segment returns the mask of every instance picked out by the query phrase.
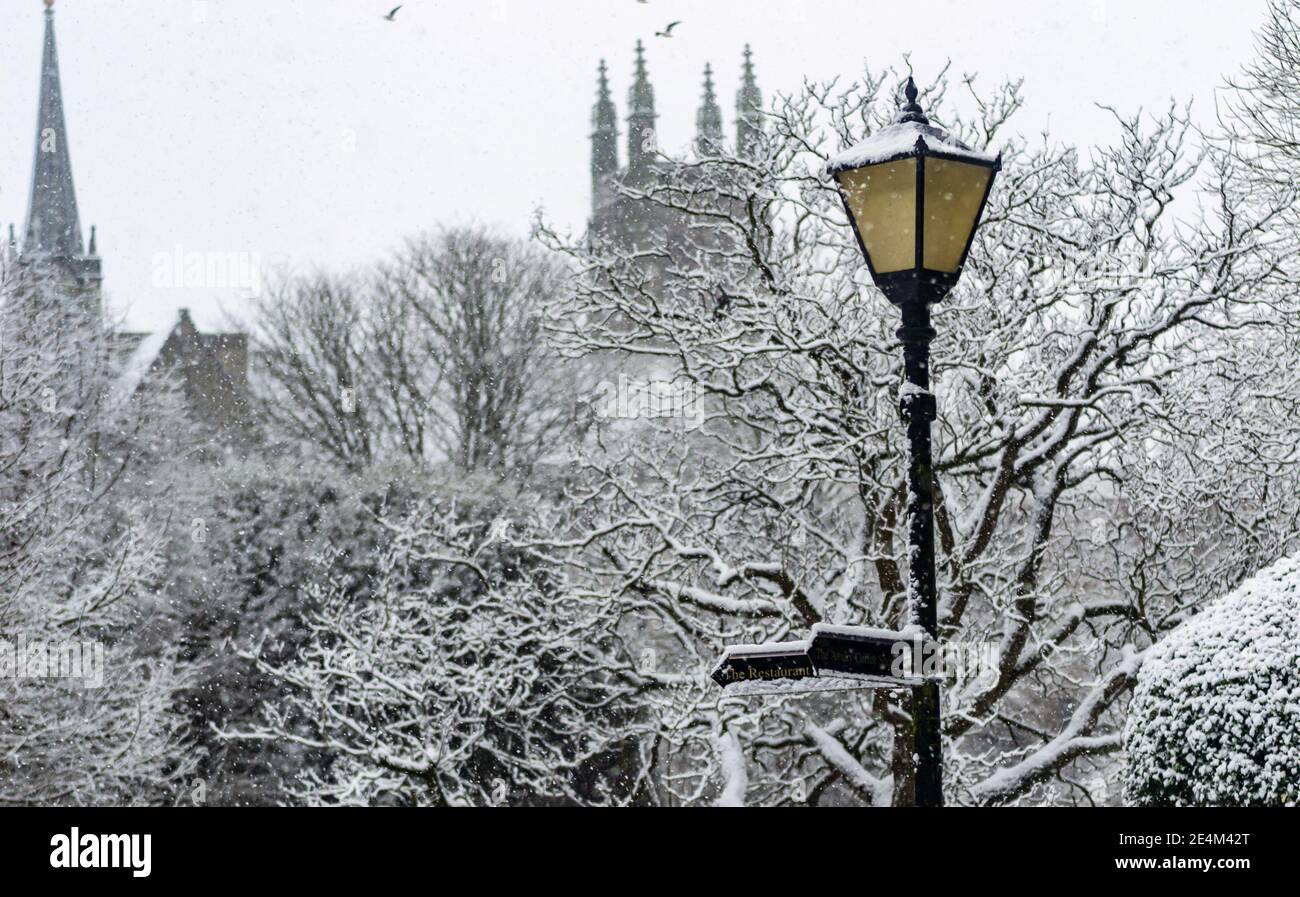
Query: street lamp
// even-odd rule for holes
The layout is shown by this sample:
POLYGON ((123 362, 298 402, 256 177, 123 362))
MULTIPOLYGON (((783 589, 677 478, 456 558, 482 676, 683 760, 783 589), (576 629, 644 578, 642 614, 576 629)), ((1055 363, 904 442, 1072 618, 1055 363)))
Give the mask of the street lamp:
MULTIPOLYGON (((910 76, 905 87, 906 101, 894 123, 881 128, 864 141, 827 160, 827 170, 837 184, 856 237, 875 282, 889 300, 900 307, 902 325, 896 333, 903 346, 906 382, 900 393, 900 407, 908 428, 910 459, 908 479, 909 553, 908 624, 922 627, 930 638, 938 640, 933 525, 933 490, 930 428, 936 413, 935 399, 929 390, 929 344, 934 337, 929 306, 943 298, 959 278, 996 172, 1000 169, 1000 157, 975 151, 931 124, 916 101, 918 90, 910 76)), ((942 761, 938 682, 928 681, 913 688, 915 803, 919 806, 942 806, 942 761)))

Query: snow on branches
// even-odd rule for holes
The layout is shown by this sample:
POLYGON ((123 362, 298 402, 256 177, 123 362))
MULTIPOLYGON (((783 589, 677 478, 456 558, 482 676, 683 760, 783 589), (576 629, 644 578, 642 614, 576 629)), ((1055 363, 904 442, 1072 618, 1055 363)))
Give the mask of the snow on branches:
POLYGON ((381 515, 378 521, 385 533, 372 558, 376 570, 361 591, 336 577, 309 584, 306 643, 288 660, 276 661, 256 648, 245 655, 284 687, 285 697, 265 704, 262 724, 223 733, 230 738, 264 740, 308 749, 325 757, 323 772, 307 767, 288 789, 291 799, 310 804, 483 805, 569 803, 606 804, 627 802, 641 787, 647 762, 639 755, 645 732, 633 713, 638 683, 609 605, 590 594, 571 589, 516 541, 524 532, 493 521, 509 520, 507 509, 492 515, 479 500, 448 498, 381 515))
MULTIPOLYGON (((1046 783, 1081 794, 1076 778, 1119 747, 1118 722, 1143 649, 1194 605, 1220 593, 1294 535, 1295 496, 1296 382, 1279 355, 1295 305, 1290 235, 1277 226, 1293 195, 1247 191, 1238 160, 1197 140, 1177 108, 1150 117, 1115 113, 1116 142, 1087 153, 1014 135, 1007 123, 1022 103, 1015 83, 986 94, 968 79, 958 100, 942 78, 926 95, 934 117, 972 146, 1000 145, 1004 163, 961 284, 935 311, 936 474, 942 638, 950 644, 993 648, 986 675, 944 689, 950 800, 995 803, 1040 799, 1046 783)), ((833 186, 820 175, 826 157, 889 119, 898 102, 884 88, 898 78, 885 72, 850 85, 812 84, 774 101, 757 151, 742 157, 718 148, 684 161, 662 157, 659 182, 618 185, 621 197, 678 223, 656 239, 616 240, 599 233, 573 243, 540 223, 540 237, 570 256, 580 275, 572 292, 549 305, 547 327, 564 352, 681 383, 703 396, 702 423, 689 431, 674 419, 606 429, 577 459, 582 471, 566 498, 591 516, 585 535, 552 546, 573 577, 640 625, 666 676, 703 670, 724 643, 779 640, 818 621, 897 627, 904 599, 904 436, 896 408, 900 369, 896 310, 872 287, 833 186)), ((699 690, 646 696, 667 734, 665 800, 693 800, 743 781, 750 801, 908 800, 911 745, 905 693, 737 704, 699 690), (734 757, 738 737, 753 767, 741 778, 734 757)))
POLYGON ((53 803, 71 805, 172 802, 195 765, 176 704, 188 674, 166 632, 168 609, 155 593, 163 581, 166 550, 162 522, 152 505, 163 478, 145 468, 168 448, 168 435, 180 431, 165 387, 146 396, 122 398, 114 392, 110 337, 97 314, 87 314, 83 296, 33 263, 0 271, 0 572, 0 641, 4 642, 0 679, 0 804, 53 803))
POLYGON ((1139 675, 1124 732, 1126 793, 1131 802, 1143 805, 1295 805, 1300 798, 1297 783, 1300 779, 1300 556, 1281 559, 1182 625, 1152 649, 1139 675))

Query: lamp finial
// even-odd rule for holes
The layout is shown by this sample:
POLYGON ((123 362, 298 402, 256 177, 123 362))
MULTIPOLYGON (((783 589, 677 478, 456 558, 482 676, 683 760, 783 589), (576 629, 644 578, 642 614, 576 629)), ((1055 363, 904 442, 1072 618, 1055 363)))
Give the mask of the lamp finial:
POLYGON ((917 101, 919 91, 912 76, 910 74, 904 88, 904 93, 907 103, 900 108, 900 114, 897 120, 899 123, 908 122, 916 122, 924 124, 930 123, 917 101))

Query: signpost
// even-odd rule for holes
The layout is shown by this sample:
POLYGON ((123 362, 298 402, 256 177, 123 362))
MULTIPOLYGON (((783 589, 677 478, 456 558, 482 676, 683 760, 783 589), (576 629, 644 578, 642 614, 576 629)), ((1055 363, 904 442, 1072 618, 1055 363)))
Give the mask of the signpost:
POLYGON ((728 646, 710 676, 723 687, 757 682, 782 680, 797 681, 816 677, 816 672, 809 657, 809 643, 805 641, 796 641, 749 645, 728 646))
POLYGON ((905 688, 919 685, 939 677, 926 674, 925 660, 935 655, 936 645, 919 630, 901 632, 867 627, 815 624, 808 640, 732 646, 726 649, 710 675, 729 695, 786 694, 829 690, 864 688, 905 688))
MULTIPOLYGON (((939 643, 917 625, 898 631, 868 627, 815 624, 808 640, 732 646, 725 649, 711 675, 728 696, 791 694, 833 690, 872 688, 914 688, 913 695, 936 689, 943 675, 939 643)), ((922 802, 919 787, 917 805, 941 805, 941 800, 922 802)), ((917 751, 917 768, 921 768, 917 751)))

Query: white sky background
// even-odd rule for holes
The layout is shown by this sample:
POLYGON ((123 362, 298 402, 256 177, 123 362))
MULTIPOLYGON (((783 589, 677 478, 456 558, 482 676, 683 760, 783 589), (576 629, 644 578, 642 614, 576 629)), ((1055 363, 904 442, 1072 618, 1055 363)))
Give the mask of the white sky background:
MULTIPOLYGON (((178 307, 190 306, 201 328, 219 326, 222 310, 239 313, 244 306, 236 292, 154 287, 155 256, 175 252, 253 253, 264 270, 277 263, 343 268, 381 257, 408 235, 436 224, 482 220, 523 235, 537 206, 562 225, 580 229, 589 208, 588 139, 597 60, 606 56, 620 119, 625 116, 635 40, 644 38, 664 148, 684 147, 693 135, 703 64, 712 61, 727 134, 731 135, 742 44, 751 42, 763 97, 797 86, 805 75, 820 79, 898 63, 909 50, 920 82, 951 58, 954 72, 977 72, 986 83, 1024 76, 1027 106, 1017 119, 1021 131, 1036 131, 1049 122, 1055 139, 1079 145, 1108 140, 1113 132, 1097 101, 1129 111, 1190 98, 1203 119, 1212 116, 1215 88, 1249 58, 1264 0, 904 0, 898 3, 834 0, 409 0, 392 24, 381 17, 397 0, 58 0, 55 9, 65 108, 83 230, 97 223, 109 301, 127 307, 129 325, 144 329, 169 325, 178 307), (673 18, 683 20, 670 41, 652 35, 673 18)), ((42 20, 40 0, 0 0, 0 221, 24 227, 34 144, 42 20)))

